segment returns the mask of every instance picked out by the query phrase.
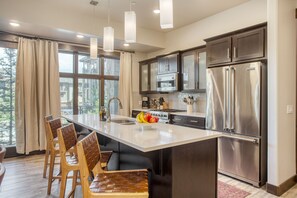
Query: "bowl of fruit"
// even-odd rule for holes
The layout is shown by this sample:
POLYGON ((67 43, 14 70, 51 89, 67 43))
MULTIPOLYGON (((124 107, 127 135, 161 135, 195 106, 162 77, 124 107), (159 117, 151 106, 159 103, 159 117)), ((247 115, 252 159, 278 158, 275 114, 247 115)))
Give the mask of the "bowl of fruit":
POLYGON ((136 124, 140 126, 143 130, 147 129, 151 129, 152 128, 154 124, 158 123, 159 119, 160 118, 156 117, 153 116, 149 113, 140 112, 137 116, 136 119, 136 124))

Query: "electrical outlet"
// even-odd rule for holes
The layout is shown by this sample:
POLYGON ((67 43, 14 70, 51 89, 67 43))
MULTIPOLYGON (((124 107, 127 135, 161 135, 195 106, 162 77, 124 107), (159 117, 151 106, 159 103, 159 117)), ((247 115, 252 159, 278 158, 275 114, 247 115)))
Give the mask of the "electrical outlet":
POLYGON ((142 101, 138 101, 138 104, 141 105, 142 105, 142 101))
POLYGON ((292 114, 293 112, 293 105, 287 105, 287 114, 292 114))

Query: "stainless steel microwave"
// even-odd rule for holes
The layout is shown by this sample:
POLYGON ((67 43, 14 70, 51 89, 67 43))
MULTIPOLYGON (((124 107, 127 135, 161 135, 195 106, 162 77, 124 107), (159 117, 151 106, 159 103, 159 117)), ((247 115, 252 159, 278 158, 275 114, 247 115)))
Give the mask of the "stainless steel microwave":
POLYGON ((167 92, 178 91, 178 73, 172 73, 168 74, 161 74, 157 76, 157 91, 163 92, 167 92))

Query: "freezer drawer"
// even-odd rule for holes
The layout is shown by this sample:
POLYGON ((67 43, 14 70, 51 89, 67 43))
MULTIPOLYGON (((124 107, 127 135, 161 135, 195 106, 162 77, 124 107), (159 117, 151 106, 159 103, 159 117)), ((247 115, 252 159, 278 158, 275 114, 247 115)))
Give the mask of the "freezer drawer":
POLYGON ((218 166, 219 172, 232 176, 245 181, 259 187, 260 177, 260 143, 261 145, 260 139, 252 138, 244 138, 236 139, 227 137, 223 137, 218 139, 218 155, 219 153, 218 166))

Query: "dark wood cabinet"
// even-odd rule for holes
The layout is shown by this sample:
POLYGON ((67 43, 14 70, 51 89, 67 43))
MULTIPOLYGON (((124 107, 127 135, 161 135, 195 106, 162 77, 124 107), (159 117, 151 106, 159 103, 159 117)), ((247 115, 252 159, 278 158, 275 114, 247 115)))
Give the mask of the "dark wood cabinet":
POLYGON ((238 34, 234 36, 233 37, 233 56, 232 60, 235 61, 240 61, 248 59, 261 58, 265 56, 265 49, 264 44, 265 46, 264 39, 264 28, 260 28, 262 29, 258 29, 238 34))
POLYGON ((180 71, 180 53, 178 52, 176 53, 175 53, 163 56, 158 57, 158 74, 175 73, 180 71))
POLYGON ((205 92, 206 88, 206 51, 205 47, 202 47, 202 48, 190 50, 190 51, 183 52, 181 55, 181 59, 182 81, 182 91, 185 92, 205 92))
POLYGON ((131 118, 132 116, 132 118, 136 118, 137 116, 141 111, 136 110, 132 110, 131 118))
POLYGON ((157 59, 151 59, 147 60, 139 62, 139 90, 140 94, 156 93, 157 91, 157 82, 158 64, 157 59))
POLYGON ((261 24, 254 27, 250 27, 242 30, 240 30, 220 36, 214 37, 215 38, 206 39, 207 63, 208 67, 212 67, 222 65, 237 63, 245 62, 255 60, 266 59, 266 41, 265 43, 266 37, 266 25, 261 24))
POLYGON ((194 128, 205 129, 205 118, 199 117, 187 116, 177 115, 171 114, 170 117, 170 124, 173 124, 181 126, 189 127, 194 128))
POLYGON ((228 63, 232 61, 231 57, 231 53, 232 41, 231 37, 224 37, 226 38, 222 38, 207 42, 206 48, 207 50, 207 60, 209 65, 212 65, 224 63, 228 63))

